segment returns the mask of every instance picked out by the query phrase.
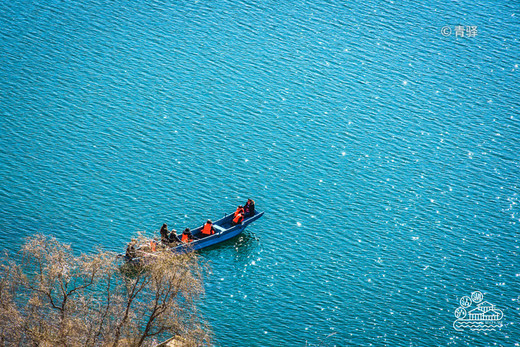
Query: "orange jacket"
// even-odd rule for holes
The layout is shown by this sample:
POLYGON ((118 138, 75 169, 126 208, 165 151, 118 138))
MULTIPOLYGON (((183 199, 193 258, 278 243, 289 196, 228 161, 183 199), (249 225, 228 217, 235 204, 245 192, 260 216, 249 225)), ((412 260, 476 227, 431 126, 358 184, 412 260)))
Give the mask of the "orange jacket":
POLYGON ((182 236, 181 241, 185 243, 191 242, 193 240, 191 239, 189 234, 182 234, 182 236))
POLYGON ((208 223, 206 223, 201 231, 202 234, 207 235, 213 235, 215 233, 213 228, 212 224, 208 223))
POLYGON ((240 207, 237 207, 237 209, 234 213, 234 217, 235 217, 239 214, 244 214, 244 208, 240 207))
POLYGON ((244 215, 242 214, 238 214, 238 216, 237 214, 233 220, 234 223, 237 224, 242 223, 242 222, 244 219, 244 215))

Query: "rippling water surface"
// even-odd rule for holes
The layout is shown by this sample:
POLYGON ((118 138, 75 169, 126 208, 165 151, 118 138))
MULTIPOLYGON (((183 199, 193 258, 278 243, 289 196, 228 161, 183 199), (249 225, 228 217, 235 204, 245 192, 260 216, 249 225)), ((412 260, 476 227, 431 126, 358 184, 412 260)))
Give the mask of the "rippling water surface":
POLYGON ((152 232, 165 222, 179 229, 200 224, 207 217, 217 218, 252 196, 266 215, 238 238, 200 253, 212 266, 200 307, 213 329, 216 346, 395 345, 417 346, 454 345, 513 345, 520 342, 519 194, 520 176, 520 6, 514 2, 471 1, 414 3, 366 1, 356 4, 344 1, 281 2, 267 1, 87 2, 2 2, 0 6, 0 248, 14 250, 34 231, 53 235, 85 252, 100 244, 106 249, 122 251, 130 235, 139 230, 152 232), (460 299, 477 290, 504 312, 503 328, 491 332, 457 331, 452 327, 460 299), (467 27, 476 27, 476 36, 468 37, 467 27))

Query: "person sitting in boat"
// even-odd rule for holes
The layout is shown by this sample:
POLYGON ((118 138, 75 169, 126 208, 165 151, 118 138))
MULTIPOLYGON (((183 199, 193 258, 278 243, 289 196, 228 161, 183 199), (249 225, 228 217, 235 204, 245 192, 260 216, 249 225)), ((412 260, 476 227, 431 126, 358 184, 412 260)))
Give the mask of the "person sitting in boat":
POLYGON ((177 243, 181 242, 181 241, 177 235, 175 229, 172 229, 169 235, 168 240, 169 238, 169 243, 177 243))
POLYGON ((240 204, 237 208, 237 209, 234 213, 234 217, 235 217, 239 214, 244 214, 244 207, 241 205, 240 204))
POLYGON ((183 232, 182 234, 181 241, 184 243, 188 243, 193 241, 193 236, 191 232, 190 228, 186 228, 183 232))
POLYGON ((245 214, 241 213, 237 215, 233 218, 233 219, 231 223, 232 226, 242 223, 244 219, 244 215, 245 214))
POLYGON ((168 233, 168 229, 167 224, 163 224, 160 230, 161 241, 164 243, 168 243, 169 241, 168 233))
POLYGON ((133 239, 132 242, 131 242, 127 245, 126 254, 125 253, 126 258, 131 259, 135 258, 136 256, 136 249, 135 247, 136 243, 133 239))
POLYGON ((151 252, 156 252, 157 248, 157 242, 155 240, 151 240, 150 243, 150 248, 151 252))
POLYGON ((211 220, 207 220, 201 231, 202 237, 206 237, 215 234, 215 230, 214 230, 212 221, 211 220))
POLYGON ((255 204, 254 200, 250 199, 248 199, 244 207, 245 217, 246 218, 253 216, 255 213, 255 204))

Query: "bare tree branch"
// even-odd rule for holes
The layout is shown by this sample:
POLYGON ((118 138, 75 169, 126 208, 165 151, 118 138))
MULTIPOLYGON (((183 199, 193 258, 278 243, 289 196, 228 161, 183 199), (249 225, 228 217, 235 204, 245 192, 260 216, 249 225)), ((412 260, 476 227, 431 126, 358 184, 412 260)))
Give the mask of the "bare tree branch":
POLYGON ((9 258, 7 254, 0 258, 0 345, 69 346, 119 346, 139 346, 150 343, 151 339, 158 336, 165 337, 178 336, 194 345, 209 344, 209 327, 200 319, 195 306, 195 299, 202 291, 202 269, 196 255, 176 256, 169 252, 155 252, 154 262, 137 267, 115 265, 115 256, 104 251, 89 255, 73 256, 70 246, 59 243, 56 239, 37 235, 27 240, 18 255, 18 261, 9 258))

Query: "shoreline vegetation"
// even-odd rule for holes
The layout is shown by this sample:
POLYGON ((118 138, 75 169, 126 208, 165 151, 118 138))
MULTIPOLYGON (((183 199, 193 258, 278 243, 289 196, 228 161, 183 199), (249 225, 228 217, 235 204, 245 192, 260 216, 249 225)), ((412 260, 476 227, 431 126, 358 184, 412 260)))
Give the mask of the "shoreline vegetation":
POLYGON ((90 254, 75 255, 70 245, 62 243, 54 238, 38 234, 28 238, 16 256, 12 257, 6 252, 0 257, 0 346, 20 346, 25 345, 48 346, 152 346, 173 336, 183 346, 209 345, 211 341, 211 330, 196 308, 195 301, 203 292, 203 278, 208 268, 200 262, 196 252, 175 256, 172 252, 157 252, 156 261, 139 266, 125 264, 120 260, 116 260, 116 254, 99 250, 90 254))

